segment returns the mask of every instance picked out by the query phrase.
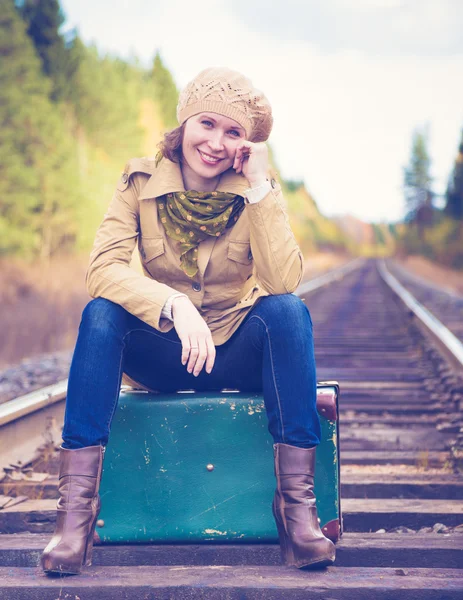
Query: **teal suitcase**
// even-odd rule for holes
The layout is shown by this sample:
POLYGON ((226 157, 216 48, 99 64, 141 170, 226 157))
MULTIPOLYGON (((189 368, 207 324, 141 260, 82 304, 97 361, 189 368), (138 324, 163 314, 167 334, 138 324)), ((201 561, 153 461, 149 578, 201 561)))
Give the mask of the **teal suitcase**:
MULTIPOLYGON (((269 432, 263 397, 234 391, 210 392, 179 392, 172 394, 156 394, 130 389, 121 392, 105 454, 100 492, 102 506, 98 522, 97 534, 102 543, 277 543, 278 535, 271 508, 276 482, 273 469, 273 440, 269 432)), ((322 427, 322 439, 317 451, 315 486, 318 514, 324 535, 336 542, 342 533, 340 497, 338 406, 339 386, 335 381, 317 384, 317 405, 322 427)))

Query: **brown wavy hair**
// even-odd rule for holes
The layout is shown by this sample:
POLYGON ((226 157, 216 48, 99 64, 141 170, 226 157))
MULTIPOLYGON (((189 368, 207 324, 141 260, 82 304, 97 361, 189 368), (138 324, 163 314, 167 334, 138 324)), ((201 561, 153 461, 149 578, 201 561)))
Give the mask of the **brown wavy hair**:
POLYGON ((173 162, 180 163, 182 158, 182 145, 184 134, 185 122, 182 125, 164 134, 164 138, 157 146, 163 156, 173 162))

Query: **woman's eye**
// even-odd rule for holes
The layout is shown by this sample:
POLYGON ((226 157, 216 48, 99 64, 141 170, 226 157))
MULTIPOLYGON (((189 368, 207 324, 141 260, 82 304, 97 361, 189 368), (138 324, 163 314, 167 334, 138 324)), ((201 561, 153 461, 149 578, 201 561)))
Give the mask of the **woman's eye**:
POLYGON ((212 125, 212 122, 208 120, 204 120, 203 119, 202 124, 212 125))
POLYGON ((230 130, 230 133, 234 134, 235 137, 240 137, 240 133, 236 130, 230 130))

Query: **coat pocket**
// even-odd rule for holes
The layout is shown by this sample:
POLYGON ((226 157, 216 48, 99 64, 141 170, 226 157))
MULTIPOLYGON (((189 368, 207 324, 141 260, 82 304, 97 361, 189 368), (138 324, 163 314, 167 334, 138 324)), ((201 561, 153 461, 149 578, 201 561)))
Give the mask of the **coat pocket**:
POLYGON ((161 282, 166 283, 168 278, 167 269, 167 262, 164 239, 161 237, 148 237, 142 236, 139 248, 142 262, 144 268, 153 279, 161 282))
POLYGON ((247 266, 252 264, 252 256, 250 242, 232 241, 230 239, 228 249, 228 258, 233 261, 247 266))
POLYGON ((246 280, 251 276, 253 269, 253 259, 249 242, 231 241, 230 240, 227 253, 228 261, 228 267, 226 270, 226 286, 230 293, 235 294, 239 293, 246 280))
POLYGON ((165 253, 164 240, 162 237, 157 237, 155 238, 142 236, 141 241, 140 248, 140 252, 143 262, 147 263, 165 253))

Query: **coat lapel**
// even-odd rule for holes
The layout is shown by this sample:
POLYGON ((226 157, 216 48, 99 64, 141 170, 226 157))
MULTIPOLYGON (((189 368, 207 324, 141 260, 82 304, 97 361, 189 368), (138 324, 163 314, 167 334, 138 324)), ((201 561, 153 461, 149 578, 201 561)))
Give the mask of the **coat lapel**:
POLYGON ((141 191, 139 196, 139 200, 149 199, 153 199, 174 191, 185 191, 180 166, 176 164, 163 157, 155 171, 141 191))
MULTIPOLYGON (((139 200, 153 199, 172 192, 185 191, 183 181, 180 165, 164 158, 160 162, 156 170, 143 188, 139 196, 139 200)), ((216 191, 232 193, 240 195, 244 197, 244 192, 250 186, 247 180, 242 174, 238 174, 232 169, 228 169, 221 177, 217 186, 216 191)), ((213 249, 218 238, 210 238, 201 242, 198 247, 198 267, 201 277, 204 277, 205 272, 211 256, 213 249)))

